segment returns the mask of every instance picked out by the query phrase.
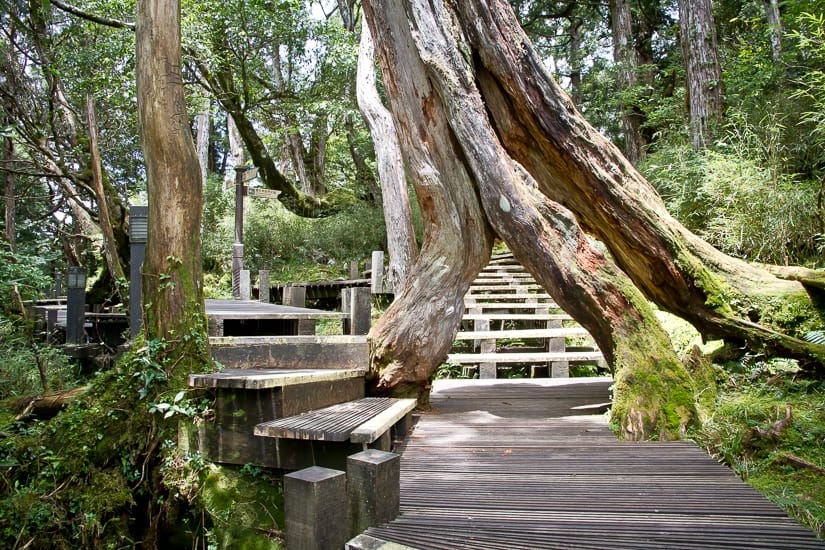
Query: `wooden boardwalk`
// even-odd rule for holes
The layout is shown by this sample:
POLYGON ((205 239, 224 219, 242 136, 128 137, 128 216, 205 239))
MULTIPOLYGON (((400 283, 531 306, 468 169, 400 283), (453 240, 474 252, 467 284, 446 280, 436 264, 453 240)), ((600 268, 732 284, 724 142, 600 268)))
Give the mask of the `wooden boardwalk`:
POLYGON ((601 415, 570 416, 570 407, 607 400, 608 379, 535 379, 513 380, 442 381, 435 384, 432 396, 433 412, 424 414, 402 450, 401 515, 392 523, 368 530, 366 535, 419 549, 684 548, 825 548, 811 533, 786 517, 783 512, 691 443, 618 443, 601 415))

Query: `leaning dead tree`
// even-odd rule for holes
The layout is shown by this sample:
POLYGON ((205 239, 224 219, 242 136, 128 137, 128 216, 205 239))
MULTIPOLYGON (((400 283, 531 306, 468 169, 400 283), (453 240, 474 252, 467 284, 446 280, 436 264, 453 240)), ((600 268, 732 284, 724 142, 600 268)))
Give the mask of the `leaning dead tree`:
POLYGON ((613 415, 625 438, 677 437, 695 417, 694 395, 699 385, 674 354, 671 343, 650 309, 648 300, 692 323, 701 333, 760 350, 823 364, 825 348, 796 338, 800 319, 824 321, 811 296, 822 291, 822 275, 815 272, 787 272, 798 280, 781 279, 767 270, 724 255, 691 233, 670 216, 656 192, 615 147, 588 124, 548 73, 505 0, 465 0, 445 3, 414 0, 391 2, 375 0, 364 3, 366 20, 372 30, 389 104, 425 221, 425 235, 420 255, 403 290, 370 334, 377 387, 398 393, 420 391, 449 349, 463 312, 463 297, 471 281, 488 260, 494 236, 500 237, 556 301, 592 334, 611 365, 616 380, 613 415), (609 256, 594 246, 591 236, 606 245, 609 256))

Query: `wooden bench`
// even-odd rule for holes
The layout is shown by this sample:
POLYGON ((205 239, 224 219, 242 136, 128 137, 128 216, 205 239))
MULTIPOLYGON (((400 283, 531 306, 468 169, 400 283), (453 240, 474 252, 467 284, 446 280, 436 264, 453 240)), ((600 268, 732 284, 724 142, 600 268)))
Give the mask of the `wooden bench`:
POLYGON ((406 418, 416 405, 416 399, 372 398, 363 398, 288 417, 274 420, 256 425, 254 431, 255 436, 276 438, 361 443, 365 446, 379 439, 394 426, 400 423, 404 426, 402 431, 406 432, 406 418))

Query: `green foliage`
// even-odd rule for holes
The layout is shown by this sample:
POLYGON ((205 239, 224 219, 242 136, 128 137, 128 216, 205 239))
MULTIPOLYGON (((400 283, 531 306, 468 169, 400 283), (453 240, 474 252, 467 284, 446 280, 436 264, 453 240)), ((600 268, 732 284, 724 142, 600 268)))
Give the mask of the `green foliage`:
POLYGON ((157 486, 157 473, 153 470, 163 457, 172 452, 174 445, 166 443, 177 436, 177 426, 168 411, 184 413, 199 412, 204 408, 195 396, 181 395, 171 371, 175 366, 167 361, 168 346, 161 342, 151 342, 145 345, 138 344, 109 371, 98 373, 86 393, 49 421, 9 425, 1 428, 10 436, 0 440, 0 462, 4 466, 0 480, 0 516, 5 519, 0 535, 0 546, 42 548, 117 548, 137 544, 132 536, 146 536, 139 518, 148 517, 148 506, 163 503, 167 514, 189 507, 188 503, 175 500, 157 486))
POLYGON ((671 212, 689 228, 728 254, 758 261, 785 264, 817 261, 818 214, 816 200, 817 187, 810 181, 804 181, 782 173, 776 164, 771 165, 768 160, 750 157, 756 136, 745 125, 729 130, 728 144, 720 144, 719 150, 707 150, 697 153, 679 147, 665 148, 649 156, 641 169, 661 194, 671 212))
POLYGON ((823 382, 798 378, 796 364, 788 361, 749 361, 739 366, 740 374, 731 375, 727 385, 721 393, 712 417, 690 435, 714 456, 729 465, 744 479, 821 537, 825 537, 825 477, 820 470, 805 467, 792 460, 796 458, 825 468, 825 386, 823 382), (784 427, 776 428, 787 416, 790 410, 790 419, 784 427), (778 433, 769 433, 772 427, 778 433))
POLYGON ((36 394, 43 390, 37 365, 40 363, 47 374, 49 387, 53 390, 67 389, 75 385, 78 376, 77 367, 60 349, 32 341, 28 334, 30 327, 17 323, 0 314, 0 356, 4 357, 0 365, 0 399, 36 394))
POLYGON ((383 217, 380 210, 363 204, 356 204, 336 215, 319 219, 303 218, 290 213, 277 203, 261 201, 253 206, 245 232, 245 261, 247 265, 272 269, 272 282, 281 281, 336 279, 346 275, 349 261, 364 261, 373 250, 383 249, 384 233, 383 217), (297 278, 296 265, 312 266, 297 278))

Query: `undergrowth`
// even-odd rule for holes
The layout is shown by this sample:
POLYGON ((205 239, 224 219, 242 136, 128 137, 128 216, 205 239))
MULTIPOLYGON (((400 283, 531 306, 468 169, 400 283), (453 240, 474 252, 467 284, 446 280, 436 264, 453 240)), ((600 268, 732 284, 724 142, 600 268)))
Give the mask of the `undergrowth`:
POLYGON ((728 465, 744 480, 782 508, 792 517, 815 532, 821 538, 825 538, 825 381, 801 378, 793 362, 785 360, 745 362, 746 369, 734 366, 739 372, 730 375, 726 385, 720 388, 716 409, 708 420, 690 436, 715 458, 728 465))

